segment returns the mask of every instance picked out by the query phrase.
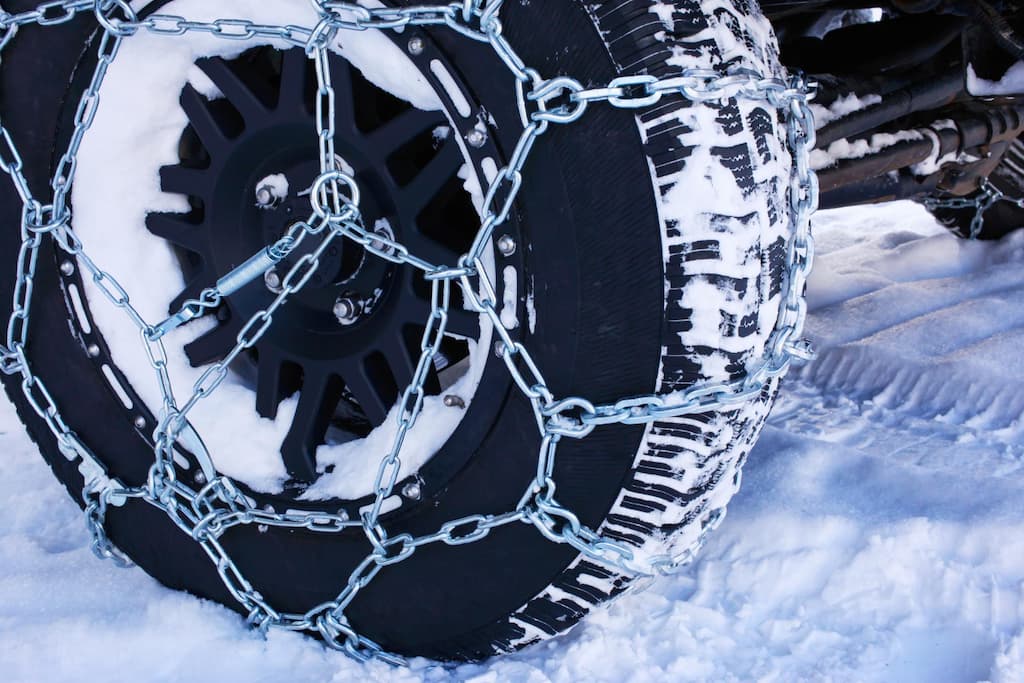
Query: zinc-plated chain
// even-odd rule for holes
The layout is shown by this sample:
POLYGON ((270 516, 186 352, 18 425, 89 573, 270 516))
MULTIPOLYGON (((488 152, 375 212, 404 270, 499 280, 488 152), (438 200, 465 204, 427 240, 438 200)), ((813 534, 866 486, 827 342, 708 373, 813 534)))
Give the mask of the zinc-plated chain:
POLYGON ((255 626, 319 633, 328 645, 362 660, 374 657, 401 662, 350 627, 344 610, 383 567, 403 561, 427 544, 471 544, 507 524, 531 524, 552 541, 571 545, 583 555, 634 577, 672 572, 690 560, 721 514, 712 512, 699 539, 678 553, 637 560, 627 546, 599 535, 558 502, 553 474, 558 444, 563 438, 582 439, 600 425, 645 423, 686 414, 731 408, 756 398, 772 380, 785 373, 793 357, 806 357, 808 349, 798 340, 806 314, 803 292, 814 252, 808 221, 817 204, 817 182, 807 160, 815 140, 806 84, 800 77, 785 81, 749 71, 685 70, 674 77, 624 76, 595 88, 563 75, 546 79, 523 61, 503 35, 499 14, 503 0, 462 0, 448 4, 390 8, 321 0, 316 26, 270 25, 228 18, 199 23, 178 15, 154 14, 140 19, 124 0, 58 0, 15 15, 0 10, 0 56, 21 26, 58 24, 91 13, 100 26, 99 59, 91 81, 77 107, 71 140, 51 182, 52 201, 43 205, 32 195, 15 142, 0 120, 0 170, 10 176, 23 205, 15 290, 5 345, 0 347, 0 370, 21 376, 24 396, 55 437, 63 455, 80 463, 87 520, 96 554, 127 565, 129 561, 106 537, 105 516, 109 508, 135 501, 157 507, 204 549, 228 590, 255 626), (495 287, 483 262, 495 230, 509 218, 534 144, 554 125, 568 125, 583 117, 588 107, 600 103, 623 109, 647 109, 668 96, 681 96, 695 102, 740 98, 765 102, 782 112, 793 163, 787 191, 791 236, 780 309, 760 364, 736 381, 695 386, 673 394, 628 397, 609 405, 595 404, 582 397, 555 397, 528 349, 510 335, 501 323, 495 287), (311 216, 162 321, 152 324, 141 316, 116 278, 91 260, 72 227, 67 198, 73 185, 79 147, 96 114, 102 82, 123 38, 141 32, 171 36, 204 32, 228 40, 258 40, 302 47, 314 64, 317 81, 315 118, 321 169, 311 191, 311 216), (414 375, 398 401, 396 434, 376 473, 373 503, 356 519, 320 512, 277 512, 258 508, 226 477, 219 475, 187 416, 227 378, 232 361, 259 341, 273 323, 275 314, 313 275, 325 250, 338 238, 353 240, 377 257, 419 269, 432 288, 431 306, 414 375), (334 96, 327 53, 338 31, 399 30, 412 25, 447 27, 473 40, 489 43, 513 76, 523 130, 506 166, 496 173, 485 191, 480 227, 469 250, 454 264, 433 264, 414 255, 400 242, 366 230, 359 212, 359 186, 339 169, 334 150, 334 96), (445 334, 453 283, 459 285, 469 306, 492 321, 502 358, 518 389, 532 404, 541 442, 535 478, 513 511, 498 515, 473 515, 449 521, 429 535, 389 535, 381 518, 384 501, 391 496, 400 472, 402 450, 423 408, 427 375, 445 334), (154 460, 145 486, 127 487, 108 475, 102 463, 65 422, 42 378, 33 371, 28 355, 32 292, 41 246, 47 239, 75 258, 95 286, 137 328, 163 397, 155 434, 154 460), (218 539, 235 526, 252 524, 327 533, 362 529, 370 548, 335 598, 300 614, 277 611, 252 585, 218 539), (201 375, 180 405, 172 391, 163 336, 207 312, 289 255, 303 240, 320 241, 290 267, 274 300, 245 323, 230 352, 201 375), (200 468, 186 484, 174 456, 179 442, 195 457, 200 468))
POLYGON ((972 197, 928 197, 922 203, 930 210, 941 208, 956 210, 969 209, 974 209, 967 237, 973 240, 978 239, 984 226, 984 218, 987 211, 998 202, 1008 202, 1024 210, 1024 198, 1014 198, 1007 195, 997 187, 987 178, 983 178, 979 185, 979 192, 972 197))

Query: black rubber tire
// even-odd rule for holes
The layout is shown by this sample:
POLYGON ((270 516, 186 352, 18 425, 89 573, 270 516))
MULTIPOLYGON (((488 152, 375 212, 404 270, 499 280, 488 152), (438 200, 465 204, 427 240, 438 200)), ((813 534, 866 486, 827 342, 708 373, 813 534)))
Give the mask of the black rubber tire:
MULTIPOLYGON (((788 158, 778 114, 764 104, 732 100, 696 106, 678 95, 638 114, 595 104, 575 126, 557 127, 535 148, 517 211, 530 236, 533 258, 538 329, 526 339, 556 395, 580 395, 603 402, 626 396, 677 391, 698 382, 741 377, 747 364, 759 358, 776 318, 785 274, 788 158), (662 202, 685 174, 704 208, 685 216, 662 202), (691 114, 711 112, 713 124, 700 130, 691 114)), ((347 612, 353 626, 391 651, 443 659, 476 659, 515 649, 571 628, 591 607, 624 592, 630 580, 543 538, 533 527, 518 525, 497 530, 481 542, 455 547, 425 546, 406 561, 385 569, 359 595, 347 612)), ((778 386, 773 382, 749 405, 641 426, 608 426, 581 441, 564 440, 555 469, 559 500, 578 514, 582 522, 635 548, 639 557, 689 548, 701 539, 738 487, 742 463, 759 433, 778 386)), ((668 18, 659 0, 563 1, 510 5, 502 14, 508 38, 544 74, 569 73, 588 83, 604 83, 619 74, 673 75, 683 55, 693 67, 746 67, 781 75, 771 30, 752 1, 679 0, 668 18)), ((68 309, 58 283, 56 253, 46 252, 36 279, 28 354, 72 427, 126 483, 138 483, 145 475, 148 451, 121 406, 88 361, 81 340, 69 332, 68 309)), ((32 190, 44 197, 56 143, 68 119, 66 82, 94 25, 88 17, 54 29, 23 29, 5 52, 0 78, 3 118, 22 149, 32 190)), ((238 527, 221 540, 270 604, 298 612, 334 596, 368 548, 361 534, 331 535, 238 527)), ((537 438, 528 402, 514 393, 494 428, 468 465, 442 493, 389 523, 396 532, 428 533, 449 519, 472 513, 500 513, 512 508, 534 473, 537 438)), ((237 608, 205 554, 158 511, 143 503, 130 502, 109 512, 109 537, 146 571, 165 584, 237 608)), ((455 65, 493 115, 506 154, 519 128, 508 79, 483 47, 479 62, 455 65)), ((17 378, 5 378, 5 387, 49 465, 77 500, 82 484, 78 470, 56 449, 55 440, 25 401, 17 378)), ((20 207, 8 183, 0 184, 0 210, 6 223, 0 297, 6 314, 10 309, 20 207)), ((462 38, 438 30, 439 45, 462 38)), ((10 12, 32 3, 10 2, 10 12)))
MULTIPOLYGON (((998 165, 989 176, 989 181, 1011 199, 1024 198, 1024 143, 1019 138, 1011 144, 998 165)), ((995 203, 984 213, 982 227, 976 238, 982 240, 997 240, 1018 229, 1024 227, 1024 210, 1011 202, 1001 201, 995 203)), ((974 208, 953 209, 949 208, 936 208, 930 210, 937 220, 957 236, 965 239, 971 237, 971 224, 976 212, 974 208)), ((967 196, 968 200, 976 198, 982 194, 980 190, 967 196)))

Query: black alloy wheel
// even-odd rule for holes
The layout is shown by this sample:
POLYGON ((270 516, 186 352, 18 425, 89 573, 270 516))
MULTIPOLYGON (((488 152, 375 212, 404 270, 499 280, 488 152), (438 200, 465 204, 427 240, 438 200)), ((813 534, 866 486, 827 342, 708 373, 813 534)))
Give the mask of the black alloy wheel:
MULTIPOLYGON (((172 313, 309 214, 309 190, 319 172, 314 123, 315 73, 303 50, 296 48, 283 52, 263 46, 232 59, 206 58, 197 63, 223 96, 206 98, 190 85, 180 95, 189 122, 179 144, 181 163, 161 169, 162 189, 189 196, 189 214, 155 213, 146 218, 148 230, 176 245, 187 286, 168 306, 172 313)), ((380 425, 413 376, 430 307, 430 285, 417 270, 388 263, 349 240, 336 241, 309 282, 277 316, 278 320, 237 369, 254 387, 256 409, 262 417, 275 418, 281 400, 299 391, 298 405, 281 452, 296 494, 317 477, 316 448, 325 442, 340 443, 361 438, 380 425)), ((480 221, 459 172, 467 165, 463 150, 473 150, 478 160, 497 153, 489 141, 479 139, 477 127, 455 132, 443 111, 423 111, 373 85, 343 58, 332 53, 330 63, 336 96, 335 137, 339 163, 352 173, 361 190, 360 210, 366 224, 432 264, 454 266, 472 242, 480 221)), ((231 350, 242 327, 280 291, 281 277, 317 243, 309 239, 267 276, 232 295, 214 313, 218 325, 184 347, 191 363, 197 367, 218 361, 231 350)), ((468 341, 480 337, 480 316, 465 309, 460 290, 455 287, 448 317, 447 336, 424 388, 435 396, 458 380, 469 359, 468 341)), ((466 420, 485 420, 471 403, 466 420)), ((514 223, 501 234, 518 241, 514 223)), ((480 391, 500 391, 500 383, 492 382, 480 391)), ((505 255, 503 264, 519 262, 505 255)))

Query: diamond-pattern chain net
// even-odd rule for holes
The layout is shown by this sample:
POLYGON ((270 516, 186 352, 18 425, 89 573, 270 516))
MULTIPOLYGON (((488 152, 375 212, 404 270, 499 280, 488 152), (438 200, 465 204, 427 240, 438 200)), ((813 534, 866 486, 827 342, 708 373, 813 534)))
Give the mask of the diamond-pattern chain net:
POLYGON ((560 440, 584 438, 597 426, 615 423, 636 424, 739 405, 755 399, 772 379, 785 373, 794 357, 806 357, 810 349, 798 339, 807 313, 803 293, 814 250, 808 221, 817 204, 817 180, 807 161, 815 138, 807 84, 799 75, 786 81, 750 71, 683 70, 673 77, 624 76, 596 89, 567 76, 545 77, 524 62, 503 35, 499 14, 503 0, 466 0, 437 5, 372 9, 345 2, 315 1, 319 19, 314 26, 268 25, 231 17, 203 23, 167 13, 138 17, 125 0, 58 0, 15 15, 0 9, 0 55, 22 25, 56 25, 91 13, 100 26, 97 66, 76 110, 70 142, 53 175, 47 204, 31 193, 16 144, 0 119, 0 169, 11 178, 23 204, 13 306, 0 354, 0 370, 20 377, 25 398, 56 438, 61 453, 75 463, 84 479, 85 514, 95 554, 127 566, 131 561, 107 539, 104 526, 106 511, 133 498, 158 508, 201 546, 252 625, 318 633, 328 645, 361 660, 377 657, 396 664, 402 661, 350 627, 345 609, 383 567, 403 561, 425 545, 473 543, 503 525, 530 524, 551 541, 571 545, 588 558, 632 577, 670 573, 690 560, 702 540, 678 553, 638 561, 631 549, 590 529, 558 501, 552 473, 560 440), (625 109, 647 108, 676 92, 697 103, 735 97, 765 102, 782 113, 793 163, 787 190, 791 233, 781 307, 763 359, 738 380, 697 385, 674 394, 633 397, 602 405, 578 396, 554 397, 527 348, 512 338, 501 323, 493 284, 482 261, 495 229, 509 218, 532 147, 551 127, 579 121, 589 106, 602 104, 625 109), (125 38, 140 32, 172 36, 203 32, 228 40, 273 40, 302 47, 315 66, 318 87, 315 113, 321 171, 312 190, 310 215, 283 236, 162 321, 144 320, 117 279, 89 257, 72 227, 68 196, 74 180, 79 147, 94 118, 106 72, 125 38), (274 315, 312 276, 324 251, 338 239, 352 240, 379 258, 418 269, 431 286, 432 303, 413 380, 401 395, 398 430, 377 471, 373 503, 358 519, 318 512, 274 512, 255 507, 199 448, 188 415, 223 382, 234 359, 257 343, 274 321, 274 315), (446 27, 472 40, 490 44, 513 76, 523 129, 509 160, 486 189, 480 227, 470 249, 454 264, 434 264, 414 255, 400 242, 366 230, 359 209, 359 187, 338 165, 334 152, 334 99, 327 51, 338 30, 394 30, 411 25, 446 27), (423 406, 425 378, 444 335, 453 285, 460 286, 469 306, 492 321, 503 360, 520 391, 531 401, 541 439, 535 478, 513 511, 498 515, 474 515, 452 520, 428 536, 390 535, 381 522, 382 502, 391 495, 399 473, 402 447, 423 406), (144 486, 131 487, 110 476, 101 460, 78 437, 27 357, 33 285, 42 245, 48 240, 75 260, 95 285, 137 328, 162 394, 152 465, 144 486), (301 613, 280 612, 259 594, 219 541, 231 527, 253 524, 334 533, 361 528, 372 548, 332 600, 301 613), (163 335, 197 317, 243 285, 258 278, 306 240, 315 246, 290 267, 273 302, 246 322, 227 357, 205 370, 186 399, 179 401, 172 390, 163 335), (195 488, 181 479, 173 455, 177 442, 187 441, 203 469, 195 488))

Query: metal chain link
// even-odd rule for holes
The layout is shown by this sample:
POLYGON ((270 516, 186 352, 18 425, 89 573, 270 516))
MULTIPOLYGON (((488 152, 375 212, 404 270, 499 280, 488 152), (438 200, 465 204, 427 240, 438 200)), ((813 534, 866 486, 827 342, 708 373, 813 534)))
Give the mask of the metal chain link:
POLYGON ((928 197, 921 202, 931 211, 940 208, 956 210, 969 209, 974 209, 967 237, 973 240, 978 239, 984 226, 984 217, 986 213, 992 206, 1001 201, 1008 202, 1024 210, 1024 198, 1012 198, 999 189, 987 177, 982 179, 979 185, 979 193, 971 197, 928 197))
POLYGON ((499 16, 503 0, 462 0, 443 5, 369 8, 357 4, 324 0, 318 3, 319 21, 314 27, 269 25, 229 17, 200 23, 176 15, 154 14, 141 20, 124 0, 57 0, 16 15, 0 11, 0 55, 22 25, 58 25, 89 12, 101 29, 96 70, 76 110, 71 140, 51 181, 52 201, 43 205, 31 192, 16 145, 0 119, 0 169, 11 178, 23 205, 16 282, 5 345, 0 345, 0 371, 21 375, 25 399, 51 430, 64 456, 77 463, 84 480, 85 517, 97 556, 131 563, 105 535, 106 511, 135 499, 158 508, 202 547, 252 625, 318 633, 328 645, 357 658, 402 662, 350 627, 345 614, 346 607, 383 567, 403 561, 427 544, 469 544, 510 523, 530 524, 551 541, 568 544, 590 559, 634 577, 670 573, 689 561, 720 515, 713 513, 698 540, 679 552, 638 561, 626 545, 601 536, 558 502, 553 474, 559 441, 584 438, 600 425, 645 423, 686 414, 734 408, 755 398, 797 358, 809 355, 807 345, 798 340, 807 313, 803 295, 814 252, 809 219, 817 204, 817 180, 808 163, 815 136, 806 82, 799 76, 786 81, 749 71, 686 70, 663 80, 647 75, 618 77, 603 87, 587 87, 566 75, 547 79, 526 65, 504 37, 499 16), (493 233, 511 214, 534 143, 552 126, 579 121, 589 106, 601 103, 624 109, 649 108, 671 94, 699 102, 738 98, 765 102, 782 113, 793 162, 787 193, 791 236, 780 310, 760 363, 739 380, 697 385, 672 394, 629 397, 604 406, 576 396, 556 398, 528 349, 512 338, 499 319, 497 295, 483 261, 493 233), (173 37, 197 31, 230 40, 266 40, 302 47, 315 65, 317 85, 315 116, 321 171, 311 190, 311 215, 162 322, 148 323, 113 276, 91 260, 72 228, 68 196, 73 183, 80 145, 98 109, 101 85, 123 39, 141 31, 173 37), (373 503, 354 521, 342 513, 268 511, 257 508, 227 477, 219 475, 187 415, 222 384, 233 361, 267 332, 277 311, 312 277, 325 250, 339 237, 357 242, 375 256, 419 269, 431 286, 431 306, 413 379, 399 398, 398 430, 376 473, 373 503), (470 249, 454 264, 434 264, 417 257, 396 240, 365 230, 359 208, 359 187, 338 168, 334 148, 334 96, 327 53, 337 31, 398 30, 411 25, 447 27, 473 40, 489 43, 514 77, 523 130, 506 166, 497 172, 484 193, 481 224, 470 249), (532 404, 541 441, 535 478, 514 510, 500 515, 473 515, 449 521, 429 535, 389 535, 381 519, 383 503, 392 493, 400 472, 402 448, 424 405, 426 377, 445 333, 453 283, 459 285, 470 308, 492 321, 502 358, 517 387, 532 404), (41 246, 46 239, 77 259, 102 295, 122 311, 138 330, 162 395, 152 463, 145 486, 127 487, 115 479, 65 422, 43 380, 34 372, 27 355, 33 286, 41 246), (218 539, 234 526, 254 524, 332 534, 361 528, 371 548, 334 599, 300 614, 276 611, 251 584, 218 539), (162 338, 171 330, 198 317, 284 259, 304 240, 320 241, 290 268, 274 301, 247 321, 226 357, 203 372, 184 403, 174 399, 162 338), (178 443, 193 453, 200 467, 195 488, 181 481, 174 456, 178 443))

